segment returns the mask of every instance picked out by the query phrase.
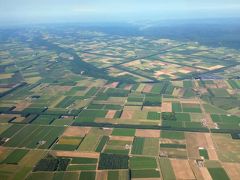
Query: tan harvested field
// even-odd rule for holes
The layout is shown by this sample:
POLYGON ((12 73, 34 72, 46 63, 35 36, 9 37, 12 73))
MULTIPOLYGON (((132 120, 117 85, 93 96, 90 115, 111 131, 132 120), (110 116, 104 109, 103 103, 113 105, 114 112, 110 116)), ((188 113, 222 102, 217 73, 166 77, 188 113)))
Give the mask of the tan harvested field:
POLYGON ((199 147, 202 147, 207 148, 207 144, 205 136, 203 133, 185 133, 186 140, 187 144, 187 149, 189 158, 193 158, 196 159, 200 158, 199 151, 199 147))
POLYGON ((95 158, 99 158, 100 154, 101 153, 93 152, 87 152, 71 151, 53 151, 53 154, 59 157, 84 157, 95 158))
POLYGON ((216 66, 212 66, 206 69, 210 70, 214 70, 219 69, 225 67, 221 65, 214 65, 216 66))
POLYGON ((6 74, 1 73, 0 75, 0 79, 7 79, 11 78, 14 74, 12 73, 4 73, 6 74))
POLYGON ((15 124, 16 123, 19 122, 21 122, 26 118, 21 116, 21 115, 16 115, 16 119, 14 119, 15 124))
POLYGON ((151 92, 153 85, 148 84, 146 85, 145 85, 142 92, 148 93, 151 92))
POLYGON ((156 138, 160 137, 160 131, 158 130, 149 130, 137 129, 135 135, 135 136, 142 137, 149 137, 156 138))
POLYGON ((198 166, 195 160, 189 160, 189 163, 195 176, 197 180, 210 180, 212 179, 206 167, 198 167, 198 166))
POLYGON ((180 91, 183 89, 178 88, 174 88, 174 90, 172 94, 174 96, 179 96, 180 95, 180 91))
POLYGON ((114 116, 116 112, 116 110, 109 110, 105 117, 106 118, 112 118, 110 119, 114 118, 114 116))
POLYGON ((199 168, 200 170, 204 180, 212 180, 212 178, 210 174, 209 173, 208 169, 204 167, 201 167, 199 168))
POLYGON ((131 89, 133 85, 129 84, 130 85, 126 85, 124 88, 124 90, 131 90, 131 89))
POLYGON ((110 136, 110 140, 114 140, 123 141, 133 141, 134 139, 134 137, 128 136, 110 136))
POLYGON ((162 143, 171 144, 184 144, 187 142, 184 140, 180 140, 168 139, 160 138, 160 142, 162 143))
POLYGON ((161 107, 159 106, 143 106, 143 111, 152 111, 161 112, 161 107))
POLYGON ((224 168, 231 180, 239 180, 240 178, 240 164, 238 163, 222 163, 222 164, 224 168))
POLYGON ((9 114, 0 114, 0 119, 9 118, 10 119, 16 117, 16 116, 20 116, 21 115, 9 114))
POLYGON ((141 63, 141 61, 140 60, 136 60, 125 64, 123 65, 127 67, 130 66, 134 66, 142 64, 141 63))
POLYGON ((0 120, 3 119, 14 120, 12 122, 18 123, 16 122, 21 122, 26 118, 18 114, 0 114, 0 120))
POLYGON ((0 157, 2 153, 3 154, 5 151, 7 149, 1 146, 0 147, 0 157))
POLYGON ((133 115, 135 111, 127 110, 123 110, 122 114, 121 115, 121 119, 132 119, 133 115))
POLYGON ((110 88, 116 88, 118 86, 119 82, 115 82, 105 85, 105 87, 110 88))
POLYGON ((191 108, 191 104, 199 104, 199 101, 196 99, 180 99, 180 102, 184 104, 186 104, 186 106, 190 106, 191 108))
POLYGON ((15 105, 15 109, 13 110, 17 111, 21 111, 30 106, 32 103, 31 103, 27 101, 22 101, 20 102, 15 105))
POLYGON ((126 111, 124 110, 131 111, 141 111, 141 106, 124 106, 123 110, 126 111))
POLYGON ((138 92, 142 92, 142 90, 143 90, 145 85, 144 84, 140 84, 136 90, 138 92))
POLYGON ((71 136, 69 137, 73 136, 77 136, 82 137, 86 135, 89 131, 91 128, 89 127, 78 127, 70 126, 72 127, 68 127, 63 134, 63 136, 71 136))
POLYGON ((193 71, 195 69, 188 67, 184 67, 179 71, 183 73, 188 73, 193 71))
POLYGON ((116 101, 114 102, 109 102, 109 100, 106 101, 100 100, 96 101, 91 101, 95 104, 109 104, 120 105, 124 105, 125 102, 116 101))
POLYGON ((207 148, 210 161, 211 160, 218 160, 218 157, 213 143, 212 138, 210 133, 204 133, 206 140, 207 144, 207 148))
POLYGON ((240 145, 238 141, 239 140, 233 140, 230 134, 219 134, 215 133, 213 134, 212 135, 211 133, 214 144, 215 147, 218 155, 218 158, 224 162, 240 162, 240 158, 239 154, 240 150, 240 145))
POLYGON ((227 83, 224 81, 216 80, 215 83, 216 83, 218 88, 222 88, 227 89, 229 88, 227 83))
POLYGON ((108 171, 97 171, 96 176, 96 180, 107 180, 108 178, 108 171))
POLYGON ((24 159, 21 159, 20 164, 26 166, 33 166, 42 158, 47 154, 47 152, 43 150, 31 150, 27 155, 22 158, 24 159))
POLYGON ((172 159, 171 162, 175 176, 178 178, 176 179, 196 179, 188 162, 188 160, 182 160, 176 159, 172 159))
POLYGON ((56 85, 52 86, 51 84, 51 90, 54 92, 65 92, 70 90, 71 88, 72 90, 72 86, 64 86, 56 85))
POLYGON ((4 88, 0 87, 0 93, 2 93, 7 91, 11 88, 4 88))
POLYGON ((189 158, 193 158, 195 159, 200 158, 199 153, 199 147, 203 147, 204 148, 208 151, 210 161, 211 160, 218 160, 218 156, 217 156, 215 148, 213 144, 212 138, 211 138, 210 134, 206 133, 185 133, 187 145, 187 149, 189 157, 189 158))
POLYGON ((172 103, 170 102, 163 102, 162 104, 161 111, 164 112, 172 112, 172 103))
POLYGON ((128 99, 127 98, 119 97, 109 97, 108 100, 109 103, 120 104, 126 103, 124 102, 128 99))
POLYGON ((214 89, 219 87, 215 84, 206 84, 206 87, 209 88, 213 88, 214 89))

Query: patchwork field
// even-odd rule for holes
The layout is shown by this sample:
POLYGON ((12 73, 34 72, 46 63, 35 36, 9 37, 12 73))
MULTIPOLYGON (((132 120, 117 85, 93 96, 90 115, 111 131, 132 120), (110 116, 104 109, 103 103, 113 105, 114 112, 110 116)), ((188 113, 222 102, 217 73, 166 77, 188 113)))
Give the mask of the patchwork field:
POLYGON ((36 31, 30 27, 31 33, 18 32, 22 38, 6 36, 5 40, 0 39, 0 179, 56 180, 60 179, 75 180, 113 180, 144 179, 148 180, 201 179, 225 180, 229 179, 238 180, 240 175, 240 81, 228 74, 226 79, 223 72, 232 70, 234 66, 240 63, 240 55, 238 51, 233 49, 208 47, 194 42, 183 42, 167 39, 157 39, 149 37, 116 36, 93 31, 76 31, 75 28, 63 30, 59 27, 58 33, 47 29, 36 31))

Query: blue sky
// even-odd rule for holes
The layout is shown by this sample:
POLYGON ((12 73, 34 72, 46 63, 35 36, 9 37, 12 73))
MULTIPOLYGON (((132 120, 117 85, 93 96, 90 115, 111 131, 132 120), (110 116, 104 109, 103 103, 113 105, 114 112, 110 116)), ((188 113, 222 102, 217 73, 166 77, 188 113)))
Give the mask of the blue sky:
POLYGON ((86 21, 84 22, 93 21, 133 21, 154 20, 186 18, 201 18, 224 17, 240 17, 240 0, 0 0, 0 23, 19 23, 52 21, 60 22, 63 21, 86 21))

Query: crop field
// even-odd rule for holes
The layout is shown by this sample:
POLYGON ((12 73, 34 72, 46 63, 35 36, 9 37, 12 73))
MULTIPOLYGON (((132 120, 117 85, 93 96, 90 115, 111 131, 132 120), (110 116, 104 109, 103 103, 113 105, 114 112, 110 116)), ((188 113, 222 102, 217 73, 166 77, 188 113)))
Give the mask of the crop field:
POLYGON ((240 75, 236 69, 240 61, 240 54, 238 50, 227 48, 209 47, 198 43, 141 36, 116 36, 96 31, 80 30, 75 27, 67 29, 58 28, 56 34, 54 28, 38 30, 30 26, 31 33, 24 33, 28 29, 17 32, 23 38, 5 36, 5 40, 0 38, 0 179, 57 180, 112 180, 147 179, 151 180, 198 179, 211 179, 215 180, 239 179, 240 164, 240 79, 234 78, 240 75))
POLYGON ((169 159, 165 158, 161 158, 159 161, 161 169, 162 175, 164 179, 176 179, 175 175, 173 171, 173 168, 169 159))
POLYGON ((184 134, 184 132, 180 132, 174 131, 176 132, 172 131, 161 131, 161 138, 172 139, 176 139, 180 140, 185 139, 184 134))
POLYGON ((134 136, 135 134, 135 130, 133 129, 117 129, 115 128, 112 133, 112 135, 117 136, 134 136))
POLYGON ((156 169, 157 167, 157 163, 155 158, 149 157, 140 157, 134 156, 136 157, 131 157, 130 160, 130 168, 133 169, 156 169))
POLYGON ((18 164, 18 163, 28 152, 28 150, 21 149, 17 149, 13 151, 2 163, 11 164, 18 164))

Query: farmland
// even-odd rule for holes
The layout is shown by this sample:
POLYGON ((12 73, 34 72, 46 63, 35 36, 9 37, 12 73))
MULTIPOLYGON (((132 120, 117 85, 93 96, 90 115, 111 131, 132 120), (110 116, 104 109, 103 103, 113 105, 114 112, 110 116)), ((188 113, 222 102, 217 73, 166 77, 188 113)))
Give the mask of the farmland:
POLYGON ((235 71, 234 76, 223 72, 228 71, 232 72, 234 67, 240 64, 240 54, 238 50, 222 47, 211 47, 193 42, 140 36, 117 36, 101 32, 88 30, 82 30, 76 27, 64 29, 36 29, 32 27, 28 30, 17 31, 19 36, 8 37, 4 40, 0 39, 0 179, 40 179, 95 180, 161 179, 166 180, 171 179, 238 179, 240 168, 240 90, 239 72, 235 71))

